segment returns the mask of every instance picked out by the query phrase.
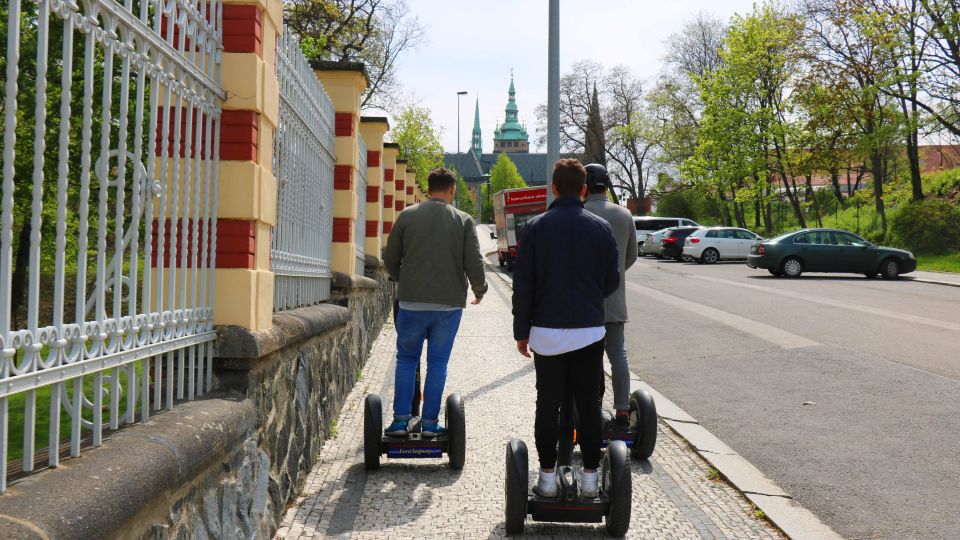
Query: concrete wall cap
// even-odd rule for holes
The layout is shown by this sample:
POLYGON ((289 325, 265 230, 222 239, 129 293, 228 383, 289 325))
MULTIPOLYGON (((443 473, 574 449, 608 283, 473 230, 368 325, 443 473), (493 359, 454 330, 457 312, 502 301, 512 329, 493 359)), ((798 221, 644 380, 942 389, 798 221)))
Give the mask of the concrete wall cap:
POLYGON ((362 276, 353 276, 338 272, 334 272, 332 287, 334 289, 338 289, 343 292, 348 292, 354 289, 378 289, 379 285, 376 280, 362 276))
MULTIPOLYGON (((216 356, 221 359, 257 359, 290 345, 295 344, 315 335, 347 324, 351 316, 348 308, 332 304, 322 304, 274 313, 271 328, 260 331, 252 331, 244 327, 231 325, 218 327, 216 356)), ((221 363, 217 367, 230 368, 228 364, 221 363)))
POLYGON ((320 71, 350 71, 357 72, 363 75, 367 85, 369 88, 370 80, 365 65, 361 62, 341 62, 325 60, 318 60, 314 61, 311 61, 311 68, 320 71))
POLYGON ((151 417, 148 423, 134 425, 107 438, 101 447, 84 452, 83 458, 64 460, 59 467, 29 477, 13 485, 0 500, 0 538, 65 538, 78 539, 113 537, 140 513, 189 481, 256 430, 257 413, 253 403, 234 393, 217 392, 205 398, 176 405, 173 410, 151 417))
POLYGON ((380 269, 384 267, 382 260, 378 257, 374 255, 365 255, 365 268, 371 268, 380 269))
POLYGON ((361 123, 381 123, 386 125, 388 130, 390 129, 389 121, 387 117, 379 117, 365 116, 361 116, 361 123))

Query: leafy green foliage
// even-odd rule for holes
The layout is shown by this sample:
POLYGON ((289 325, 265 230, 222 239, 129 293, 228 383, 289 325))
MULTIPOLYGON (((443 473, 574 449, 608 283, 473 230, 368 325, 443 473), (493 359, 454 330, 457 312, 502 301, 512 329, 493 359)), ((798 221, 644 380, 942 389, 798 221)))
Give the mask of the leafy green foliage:
POLYGON ((408 170, 412 169, 416 174, 419 185, 427 192, 427 179, 430 171, 444 165, 443 156, 443 149, 440 139, 440 129, 434 126, 431 116, 431 112, 427 107, 409 106, 401 111, 395 119, 396 123, 390 133, 394 142, 400 145, 399 158, 407 160, 408 170))
POLYGON ((893 241, 898 245, 923 253, 941 253, 960 250, 960 206, 940 199, 928 199, 923 201, 913 202, 904 206, 898 210, 891 220, 890 227, 893 241))
POLYGON ((495 164, 490 171, 490 182, 492 193, 496 193, 505 189, 527 187, 526 183, 519 173, 516 166, 506 153, 500 153, 495 164))

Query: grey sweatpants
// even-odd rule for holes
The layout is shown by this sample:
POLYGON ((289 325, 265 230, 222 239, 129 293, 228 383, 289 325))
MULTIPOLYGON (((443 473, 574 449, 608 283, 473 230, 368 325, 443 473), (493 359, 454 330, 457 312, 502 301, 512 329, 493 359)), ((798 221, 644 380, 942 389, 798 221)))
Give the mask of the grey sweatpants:
POLYGON ((629 410, 629 398, 630 378, 624 334, 625 323, 621 322, 606 322, 605 350, 611 366, 614 395, 614 407, 619 410, 629 410))

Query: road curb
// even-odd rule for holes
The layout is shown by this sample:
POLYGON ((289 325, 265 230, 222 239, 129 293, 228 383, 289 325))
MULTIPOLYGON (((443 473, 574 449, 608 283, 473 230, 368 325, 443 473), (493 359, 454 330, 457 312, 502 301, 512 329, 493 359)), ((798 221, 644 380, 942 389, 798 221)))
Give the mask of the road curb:
MULTIPOLYGON (((684 439, 697 454, 706 461, 731 485, 740 492, 760 510, 766 518, 790 538, 796 540, 811 540, 842 539, 842 537, 821 521, 811 512, 797 502, 758 469, 707 430, 696 420, 677 405, 644 382, 631 371, 631 392, 639 389, 649 391, 654 398, 659 418, 675 433, 684 439)), ((606 377, 613 377, 609 370, 605 367, 606 377)))
POLYGON ((933 284, 945 286, 956 287, 960 287, 960 283, 947 281, 935 280, 923 278, 916 278, 910 277, 909 280, 915 282, 933 284))
MULTIPOLYGON (((764 517, 790 538, 796 540, 842 540, 842 537, 821 521, 811 512, 801 505, 754 466, 706 429, 694 418, 631 371, 630 392, 640 389, 650 392, 656 404, 658 416, 673 432, 684 439, 697 454, 708 463, 732 486, 742 494, 763 513, 764 517)), ((512 279, 489 262, 485 261, 493 273, 512 288, 512 279)), ((613 377, 606 365, 605 371, 606 377, 613 377)))

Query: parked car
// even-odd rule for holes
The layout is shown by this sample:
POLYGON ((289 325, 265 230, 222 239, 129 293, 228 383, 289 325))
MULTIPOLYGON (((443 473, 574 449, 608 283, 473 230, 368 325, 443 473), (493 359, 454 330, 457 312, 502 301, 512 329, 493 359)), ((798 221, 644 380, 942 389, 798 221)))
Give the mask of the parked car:
POLYGON ((699 224, 690 219, 669 217, 638 216, 633 218, 636 230, 636 239, 638 243, 638 247, 642 248, 648 234, 666 228, 685 226, 699 226, 699 224))
POLYGON ((773 275, 795 278, 805 272, 861 273, 871 279, 879 275, 887 279, 896 279, 902 274, 913 272, 917 265, 914 255, 909 251, 886 247, 876 246, 864 239, 848 231, 835 229, 804 229, 782 235, 773 239, 756 243, 747 259, 747 266, 766 269, 773 275))
POLYGON ((681 262, 683 261, 683 248, 685 241, 690 234, 700 229, 700 226, 694 227, 679 227, 671 228, 664 236, 661 242, 662 255, 667 258, 671 258, 681 262))
POLYGON ((663 258, 661 242, 664 236, 671 228, 666 228, 648 234, 644 242, 640 251, 641 255, 652 255, 659 259, 659 258, 663 258))
POLYGON ((728 227, 710 227, 697 230, 688 236, 683 247, 683 255, 702 263, 713 264, 721 260, 746 259, 750 252, 751 246, 763 239, 758 235, 746 229, 728 227))

